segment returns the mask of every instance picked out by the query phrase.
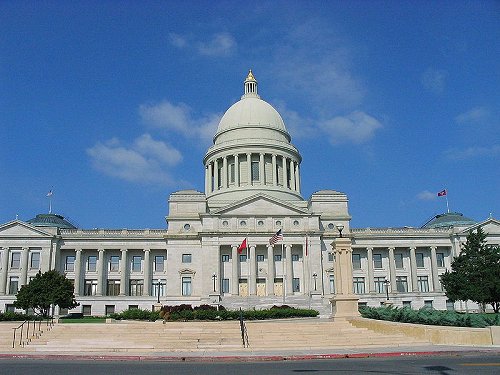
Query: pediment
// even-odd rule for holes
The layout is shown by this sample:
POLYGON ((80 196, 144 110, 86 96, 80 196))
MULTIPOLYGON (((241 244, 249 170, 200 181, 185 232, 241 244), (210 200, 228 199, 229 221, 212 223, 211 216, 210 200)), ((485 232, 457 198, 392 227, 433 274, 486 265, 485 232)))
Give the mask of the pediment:
POLYGON ((19 220, 15 220, 0 226, 0 237, 54 237, 51 233, 45 231, 19 220))
POLYGON ((268 196, 264 194, 258 194, 218 209, 212 214, 227 216, 270 216, 268 215, 277 216, 304 215, 309 214, 308 210, 296 206, 288 202, 282 201, 273 197, 268 196))
POLYGON ((500 235, 500 221, 497 220, 492 218, 490 218, 486 220, 469 227, 461 231, 461 233, 466 234, 468 234, 471 230, 475 230, 480 227, 483 231, 489 235, 500 235))

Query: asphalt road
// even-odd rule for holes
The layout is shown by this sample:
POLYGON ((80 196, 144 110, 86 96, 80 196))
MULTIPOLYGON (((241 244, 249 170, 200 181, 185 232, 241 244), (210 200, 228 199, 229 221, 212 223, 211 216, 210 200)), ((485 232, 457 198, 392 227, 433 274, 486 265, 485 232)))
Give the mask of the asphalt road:
POLYGON ((124 375, 135 374, 154 375, 158 374, 167 375, 173 374, 190 375, 210 374, 225 375, 243 375, 324 374, 396 374, 401 375, 412 374, 447 375, 470 374, 500 374, 500 356, 484 354, 460 356, 384 357, 373 358, 293 361, 253 362, 225 362, 221 363, 201 362, 161 362, 139 361, 109 361, 105 360, 91 361, 77 361, 34 359, 0 359, 0 375, 12 375, 16 374, 29 375, 124 375))

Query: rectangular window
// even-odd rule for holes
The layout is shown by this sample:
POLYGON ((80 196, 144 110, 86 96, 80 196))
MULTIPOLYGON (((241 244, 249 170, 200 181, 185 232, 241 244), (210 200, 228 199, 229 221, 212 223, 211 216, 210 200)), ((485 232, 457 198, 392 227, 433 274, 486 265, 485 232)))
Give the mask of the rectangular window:
POLYGON ((398 292, 407 292, 408 290, 408 286, 407 277, 405 276, 396 276, 396 287, 398 292))
POLYGON ((90 305, 83 305, 82 308, 82 312, 84 316, 91 316, 92 314, 92 306, 90 305))
POLYGON ((335 293, 335 281, 334 276, 335 275, 331 274, 329 276, 329 281, 330 293, 333 294, 335 293))
POLYGON ((141 271, 141 267, 142 257, 140 256, 132 256, 132 272, 139 272, 141 271))
POLYGON ((230 260, 230 256, 227 254, 223 254, 221 257, 222 262, 229 262, 230 260))
POLYGON ((19 278, 17 277, 10 277, 9 282, 9 294, 14 295, 18 292, 19 282, 19 278))
POLYGON ((140 307, 137 305, 128 305, 128 309, 130 310, 133 309, 137 309, 140 307))
POLYGON ((132 296, 142 296, 143 294, 143 280, 130 280, 129 291, 129 295, 132 296))
POLYGON ((120 257, 116 255, 112 255, 114 256, 110 256, 109 265, 109 271, 118 271, 119 269, 119 265, 120 257))
POLYGON ((229 293, 229 280, 228 278, 224 278, 222 281, 222 293, 229 293))
POLYGON ((353 292, 356 294, 364 294, 365 292, 365 282, 364 277, 354 277, 353 280, 353 292))
POLYGON ((376 253, 377 254, 373 254, 373 265, 375 269, 381 269, 382 267, 382 254, 376 253))
POLYGON ((429 287, 428 276, 418 276, 417 281, 418 287, 418 291, 421 292, 429 292, 429 287))
POLYGON ((19 269, 20 267, 21 252, 13 252, 11 256, 11 269, 19 269))
POLYGON ((192 287, 191 283, 192 283, 191 277, 182 277, 182 295, 185 296, 190 296, 192 293, 192 287))
POLYGON ((257 161, 252 161, 251 164, 251 177, 252 181, 259 181, 259 162, 257 161))
POLYGON ((385 277, 375 277, 374 280, 374 284, 376 293, 386 293, 386 286, 385 277))
POLYGON ((416 253, 416 260, 417 268, 424 268, 424 254, 422 253, 416 253))
MULTIPOLYGON (((328 252, 328 260, 329 262, 333 262, 334 260, 334 254, 332 252, 328 252)), ((353 260, 354 258, 354 253, 353 255, 353 260)))
POLYGON ((292 261, 299 261, 299 255, 297 254, 292 254, 292 261))
POLYGON ((437 266, 441 268, 445 267, 444 257, 444 253, 436 253, 437 262, 437 266))
POLYGON ((192 259, 192 255, 190 254, 182 254, 182 263, 191 263, 192 259))
POLYGON ((240 262, 245 262, 247 261, 247 257, 246 254, 240 254, 239 257, 240 262))
POLYGON ((155 256, 154 261, 154 270, 157 272, 164 272, 164 260, 165 260, 164 256, 155 256))
POLYGON ((229 183, 234 184, 235 182, 235 164, 233 163, 232 162, 229 166, 229 183))
POLYGON ((75 256, 66 256, 65 269, 65 271, 72 272, 74 271, 75 260, 75 256))
POLYGON ((87 296, 95 296, 97 293, 97 280, 85 280, 84 283, 84 295, 87 296))
POLYGON ((219 189, 222 187, 222 173, 223 169, 222 165, 218 167, 217 186, 216 188, 219 189))
POLYGON ((292 287, 293 292, 300 292, 300 278, 293 278, 292 281, 292 287))
POLYGON ((88 257, 87 268, 88 271, 91 272, 96 272, 97 268, 97 256, 93 255, 88 257))
POLYGON ((39 269, 40 267, 40 254, 39 252, 35 252, 31 254, 30 267, 32 269, 39 269))
POLYGON ((105 305, 105 315, 108 316, 115 313, 115 305, 105 305))
POLYGON ((424 300, 424 307, 427 308, 433 308, 433 301, 431 300, 424 300))
POLYGON ((453 311, 455 310, 454 306, 454 302, 450 300, 447 300, 446 303, 446 309, 449 311, 453 311))
POLYGON ((152 282, 152 294, 154 297, 158 297, 158 296, 162 297, 166 295, 166 283, 164 280, 158 279, 153 279, 152 282))
POLYGON ((354 254, 353 252, 352 257, 353 270, 354 269, 361 269, 361 255, 359 254, 354 254))
POLYGON ((402 269, 404 268, 403 261, 403 254, 401 253, 395 253, 395 267, 398 269, 402 269))
POLYGON ((283 259, 282 258, 281 254, 275 254, 274 257, 275 262, 279 262, 283 259))
POLYGON ((411 308, 411 301, 403 301, 402 304, 404 308, 411 308))
POLYGON ((118 296, 120 292, 120 280, 108 280, 107 282, 107 286, 106 295, 109 296, 118 296))
POLYGON ((262 254, 257 254, 257 262, 264 262, 265 260, 265 256, 262 254))

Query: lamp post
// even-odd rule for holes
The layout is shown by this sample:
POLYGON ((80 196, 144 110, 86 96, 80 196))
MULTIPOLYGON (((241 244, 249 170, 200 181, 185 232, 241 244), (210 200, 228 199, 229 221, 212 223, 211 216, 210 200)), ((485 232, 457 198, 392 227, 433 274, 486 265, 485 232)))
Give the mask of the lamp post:
POLYGON ((157 289, 157 302, 159 305, 160 301, 160 294, 161 286, 163 285, 160 278, 159 280, 158 278, 157 289))
POLYGON ((217 277, 216 273, 213 273, 212 277, 213 283, 213 292, 216 292, 216 281, 217 277))
POLYGON ((314 281, 314 290, 317 291, 317 275, 318 277, 317 273, 313 273, 313 276, 312 274, 314 281))
POLYGON ((384 283, 386 291, 386 300, 389 301, 389 295, 388 286, 390 285, 390 281, 386 279, 384 279, 384 283))
POLYGON ((336 225, 336 227, 339 232, 339 237, 341 238, 343 237, 342 232, 343 228, 344 230, 344 225, 340 224, 336 225))

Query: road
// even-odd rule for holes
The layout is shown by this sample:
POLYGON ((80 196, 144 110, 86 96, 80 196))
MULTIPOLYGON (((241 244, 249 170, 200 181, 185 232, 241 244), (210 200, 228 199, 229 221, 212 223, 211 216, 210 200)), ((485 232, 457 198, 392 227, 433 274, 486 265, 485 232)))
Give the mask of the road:
POLYGON ((500 374, 500 356, 488 354, 475 354, 462 356, 383 357, 373 358, 358 358, 323 360, 256 362, 224 362, 220 363, 202 362, 161 362, 139 361, 80 361, 33 359, 0 359, 0 375, 12 375, 16 374, 29 375, 85 375, 89 374, 120 375, 136 374, 141 375, 171 374, 190 375, 210 374, 225 375, 243 375, 326 374, 395 374, 402 375, 411 374, 448 375, 471 374, 500 374))

